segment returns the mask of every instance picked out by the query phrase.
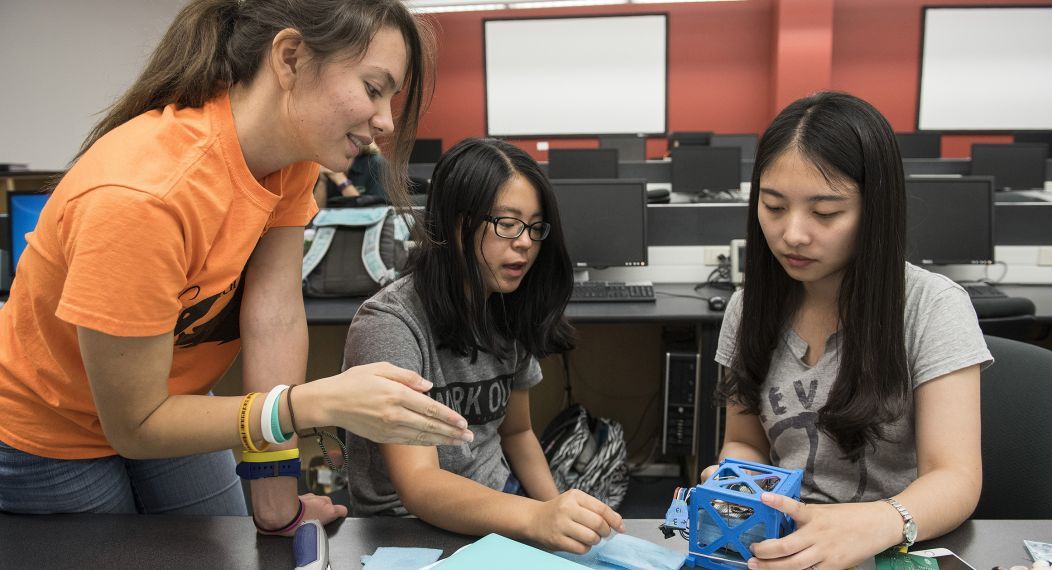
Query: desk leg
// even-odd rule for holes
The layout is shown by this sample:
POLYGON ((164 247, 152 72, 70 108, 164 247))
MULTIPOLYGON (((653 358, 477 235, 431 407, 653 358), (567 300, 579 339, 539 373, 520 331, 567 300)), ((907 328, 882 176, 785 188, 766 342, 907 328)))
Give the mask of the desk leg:
POLYGON ((696 408, 697 417, 695 438, 698 443, 695 468, 691 474, 692 480, 696 481, 698 473, 706 467, 715 463, 720 449, 720 434, 723 408, 715 404, 715 391, 720 368, 714 359, 720 328, 718 324, 699 324, 697 330, 698 352, 701 356, 699 376, 698 396, 696 400, 696 408))

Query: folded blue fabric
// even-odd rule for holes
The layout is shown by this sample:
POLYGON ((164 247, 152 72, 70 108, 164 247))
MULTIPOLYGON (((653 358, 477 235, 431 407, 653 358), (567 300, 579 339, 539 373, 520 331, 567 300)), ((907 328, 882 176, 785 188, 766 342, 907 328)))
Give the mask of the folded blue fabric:
POLYGON ((593 569, 604 570, 621 569, 678 570, 683 565, 686 555, 633 536, 615 533, 594 546, 585 555, 578 555, 562 552, 556 553, 560 556, 593 569))
POLYGON ((441 556, 443 550, 424 548, 392 547, 380 547, 371 555, 361 555, 361 562, 364 566, 363 570, 417 570, 434 562, 441 556))

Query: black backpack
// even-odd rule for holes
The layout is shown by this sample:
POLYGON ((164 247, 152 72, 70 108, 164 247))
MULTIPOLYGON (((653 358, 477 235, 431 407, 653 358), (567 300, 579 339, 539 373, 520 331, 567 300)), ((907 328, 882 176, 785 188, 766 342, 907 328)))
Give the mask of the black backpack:
POLYGON ((557 487, 561 492, 571 489, 579 489, 599 499, 612 508, 618 508, 628 489, 628 469, 626 463, 626 448, 622 426, 613 420, 591 416, 583 406, 576 404, 563 410, 544 430, 540 442, 557 487))

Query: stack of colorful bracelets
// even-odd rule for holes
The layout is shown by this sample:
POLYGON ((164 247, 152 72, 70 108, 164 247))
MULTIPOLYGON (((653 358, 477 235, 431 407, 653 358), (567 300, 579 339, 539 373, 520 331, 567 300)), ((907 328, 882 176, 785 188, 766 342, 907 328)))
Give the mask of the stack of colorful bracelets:
MULTIPOLYGON (((249 424, 252 404, 261 393, 255 392, 247 394, 241 403, 239 415, 239 433, 243 447, 242 460, 236 467, 236 473, 243 479, 250 480, 264 478, 285 476, 298 478, 300 474, 300 454, 298 448, 276 451, 267 451, 270 444, 279 444, 287 442, 298 431, 292 409, 292 388, 286 385, 276 385, 265 397, 260 417, 261 431, 266 442, 261 446, 257 447, 251 436, 249 424), (279 411, 282 393, 286 391, 291 423, 293 427, 293 433, 283 433, 280 426, 279 411)), ((295 529, 303 519, 305 509, 301 499, 297 514, 288 524, 276 529, 270 529, 260 526, 253 516, 258 531, 264 534, 283 534, 295 529)))

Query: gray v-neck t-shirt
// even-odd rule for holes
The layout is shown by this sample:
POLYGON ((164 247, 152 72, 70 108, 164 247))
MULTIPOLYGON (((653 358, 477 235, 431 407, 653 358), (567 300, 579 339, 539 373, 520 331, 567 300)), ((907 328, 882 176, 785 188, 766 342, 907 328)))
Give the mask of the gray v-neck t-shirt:
MULTIPOLYGON (((867 447, 863 458, 856 462, 846 460, 833 439, 817 428, 816 421, 836 378, 839 367, 841 342, 839 330, 827 339, 824 353, 813 367, 804 361, 809 345, 788 326, 773 354, 768 376, 761 390, 761 423, 769 441, 772 465, 805 471, 800 495, 805 502, 830 503, 872 501, 896 495, 917 478, 914 405, 912 390, 907 395, 906 414, 886 427, 888 441, 879 440, 875 448, 867 447)), ((912 389, 928 381, 976 364, 989 365, 993 360, 986 346, 974 309, 966 292, 947 277, 907 264, 904 338, 912 389)), ((728 303, 715 358, 719 364, 730 368, 734 359, 737 331, 740 323, 742 295, 736 291, 728 303)))
MULTIPOLYGON (((474 437, 473 442, 436 447, 441 468, 497 490, 503 490, 511 471, 504 456, 498 431, 506 415, 508 401, 512 390, 526 390, 540 382, 542 375, 539 363, 517 343, 514 357, 503 359, 481 352, 473 363, 469 356, 459 356, 443 346, 435 336, 422 303, 413 286, 412 275, 392 283, 361 305, 349 329, 344 352, 344 369, 358 365, 385 361, 416 372, 434 384, 427 395, 458 412, 467 420, 474 437)), ((403 515, 407 513, 392 484, 384 461, 376 444, 348 432, 351 508, 353 516, 367 516, 376 514, 403 515)))

